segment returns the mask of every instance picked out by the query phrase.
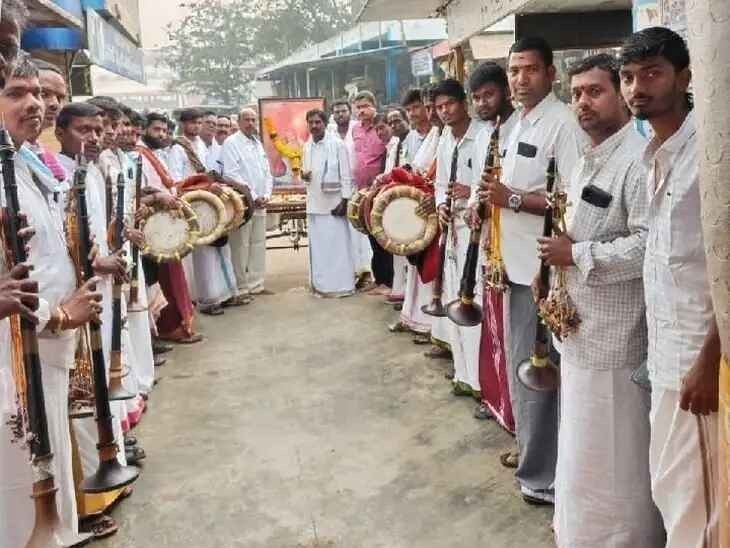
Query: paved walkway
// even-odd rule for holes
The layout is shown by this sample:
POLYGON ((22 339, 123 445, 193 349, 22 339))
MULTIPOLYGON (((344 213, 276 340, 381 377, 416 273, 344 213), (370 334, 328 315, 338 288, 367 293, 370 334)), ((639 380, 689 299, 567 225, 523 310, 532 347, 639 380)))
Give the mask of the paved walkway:
POLYGON ((444 375, 445 363, 426 360, 407 335, 390 335, 385 328, 395 313, 378 298, 361 296, 336 301, 313 298, 305 292, 307 248, 298 252, 270 251, 270 286, 278 294, 257 299, 254 304, 199 323, 208 340, 194 347, 176 348, 168 364, 159 369, 160 383, 150 399, 149 413, 136 432, 149 456, 133 497, 113 511, 122 528, 116 537, 96 545, 105 548, 551 548, 550 510, 527 507, 518 496, 511 473, 497 464, 497 455, 513 446, 512 438, 493 423, 481 423, 471 418, 474 402, 452 396, 444 375))

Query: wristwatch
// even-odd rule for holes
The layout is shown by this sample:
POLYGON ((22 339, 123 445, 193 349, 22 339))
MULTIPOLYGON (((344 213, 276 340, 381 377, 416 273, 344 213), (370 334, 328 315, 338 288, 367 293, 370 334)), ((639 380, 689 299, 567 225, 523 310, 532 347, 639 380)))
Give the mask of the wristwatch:
POLYGON ((510 209, 517 213, 521 210, 523 199, 521 194, 514 193, 509 196, 508 201, 508 205, 510 209))

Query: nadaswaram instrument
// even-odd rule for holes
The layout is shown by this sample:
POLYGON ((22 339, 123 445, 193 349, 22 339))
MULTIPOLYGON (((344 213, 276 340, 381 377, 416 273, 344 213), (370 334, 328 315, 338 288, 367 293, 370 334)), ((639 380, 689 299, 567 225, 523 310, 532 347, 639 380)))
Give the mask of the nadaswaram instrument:
POLYGON ((438 234, 438 214, 434 211, 424 215, 418 210, 429 194, 425 183, 420 177, 416 178, 405 169, 397 168, 391 172, 390 179, 391 183, 380 190, 372 201, 372 208, 370 212, 370 229, 372 235, 384 249, 394 255, 407 256, 419 253, 429 247, 438 234))
MULTIPOLYGON (((129 293, 129 304, 133 307, 137 306, 139 297, 139 248, 133 243, 131 243, 132 264, 132 268, 129 293)), ((140 208, 141 202, 141 185, 143 169, 143 162, 142 155, 138 154, 136 159, 134 209, 135 213, 140 208)), ((139 228, 138 222, 135 218, 134 225, 135 230, 139 228)))
MULTIPOLYGON (((135 481, 139 475, 139 471, 133 467, 122 466, 117 459, 118 446, 114 436, 107 381, 106 367, 102 344, 101 326, 91 321, 88 326, 91 345, 94 379, 95 417, 97 425, 98 437, 99 467, 93 475, 87 477, 81 482, 80 489, 86 493, 101 493, 121 488, 135 481)), ((92 242, 86 196, 86 181, 87 169, 80 159, 73 178, 73 191, 77 206, 78 232, 78 243, 82 262, 81 269, 84 281, 88 281, 94 276, 91 252, 93 243, 92 242)))
POLYGON ((147 206, 142 208, 139 226, 144 235, 145 241, 145 247, 141 250, 142 254, 150 257, 158 262, 173 261, 179 261, 193 250, 198 239, 199 233, 198 220, 192 207, 184 201, 179 201, 176 207, 171 209, 163 206, 147 206))
MULTIPOLYGON (((534 391, 543 391, 547 392, 557 390, 560 380, 559 371, 556 365, 551 362, 549 355, 549 329, 541 319, 538 311, 536 337, 532 356, 518 366, 517 375, 520 382, 527 388, 534 391)), ((551 237, 553 232, 554 216, 554 201, 552 196, 555 183, 556 171, 556 164, 554 156, 549 162, 547 174, 547 183, 546 187, 548 199, 548 206, 544 214, 543 237, 551 237)), ((539 301, 547 297, 550 273, 550 267, 542 258, 539 273, 539 301)))
MULTIPOLYGON (((470 239, 460 285, 459 298, 453 301, 447 305, 447 314, 450 319, 459 326, 470 327, 477 326, 482 322, 483 314, 481 306, 475 302, 475 293, 479 251, 484 215, 484 206, 480 203, 477 208, 478 224, 470 231, 470 239)), ((500 122, 498 118, 490 139, 489 148, 485 161, 484 169, 489 169, 498 179, 501 171, 499 148, 500 122)), ((490 218, 494 229, 495 214, 498 220, 500 212, 498 207, 492 205, 490 218)), ((492 230, 489 237, 495 240, 499 240, 500 235, 498 230, 492 230)), ((499 248, 499 241, 493 241, 490 245, 499 248)))
MULTIPOLYGON (((59 548, 63 546, 58 535, 60 524, 56 501, 57 488, 54 477, 53 455, 51 451, 36 328, 30 320, 13 316, 11 320, 13 338, 18 339, 22 353, 22 367, 18 368, 16 379, 19 395, 20 413, 25 420, 21 427, 29 448, 34 479, 32 490, 35 514, 34 527, 25 548, 59 548)), ((21 264, 27 260, 25 245, 18 233, 21 228, 20 210, 14 164, 15 150, 9 133, 3 126, 0 130, 0 156, 6 201, 7 236, 13 264, 21 264)))
MULTIPOLYGON (((109 378, 109 399, 113 401, 133 399, 136 395, 123 388, 122 379, 124 377, 122 361, 122 348, 121 337, 123 324, 122 315, 122 291, 123 281, 114 277, 112 292, 112 333, 109 378)), ((116 208, 115 213, 117 221, 114 225, 114 234, 112 240, 118 248, 114 251, 122 250, 123 242, 125 203, 125 177, 121 172, 117 179, 116 208)))
MULTIPOLYGON (((441 228, 439 267, 437 274, 433 281, 431 302, 421 308, 422 312, 433 317, 444 317, 448 314, 442 300, 443 294, 444 270, 446 266, 446 251, 449 233, 449 225, 447 224, 441 228)), ((448 191, 449 198, 446 203, 446 209, 449 215, 452 213, 454 201, 453 196, 454 184, 457 178, 459 142, 454 147, 451 161, 448 191)))

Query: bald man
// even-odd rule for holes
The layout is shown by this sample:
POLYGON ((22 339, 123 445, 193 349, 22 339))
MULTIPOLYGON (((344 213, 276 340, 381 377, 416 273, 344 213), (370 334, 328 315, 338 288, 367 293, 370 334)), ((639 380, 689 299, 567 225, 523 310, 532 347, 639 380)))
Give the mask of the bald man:
POLYGON ((251 109, 245 108, 240 111, 238 118, 239 130, 225 140, 221 155, 224 176, 248 187, 254 201, 254 215, 248 223, 230 235, 229 240, 237 285, 241 295, 271 294, 264 286, 265 272, 266 230, 266 204, 270 200, 273 188, 273 180, 267 156, 257 134, 257 113, 251 109))

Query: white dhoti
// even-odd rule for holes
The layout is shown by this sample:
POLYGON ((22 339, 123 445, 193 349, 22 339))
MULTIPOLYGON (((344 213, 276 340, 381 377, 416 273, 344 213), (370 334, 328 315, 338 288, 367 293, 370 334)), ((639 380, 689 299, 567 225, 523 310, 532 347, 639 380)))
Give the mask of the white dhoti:
MULTIPOLYGON (((53 454, 53 467, 57 491, 56 502, 61 523, 60 531, 62 540, 66 546, 79 542, 78 531, 78 520, 73 478, 71 442, 69 432, 68 403, 68 370, 51 366, 43 366, 42 371, 45 403, 50 443, 53 454)), ((28 449, 11 443, 11 435, 4 419, 0 427, 0 545, 4 548, 23 548, 28 540, 33 529, 35 512, 31 496, 33 480, 28 449)))
POLYGON ((649 463, 649 394, 631 381, 631 369, 617 369, 603 370, 587 369, 563 362, 561 369, 561 402, 555 494, 556 503, 554 518, 558 548, 662 548, 664 537, 661 518, 651 498, 649 463))
POLYGON ((231 298, 237 294, 236 280, 231 259, 231 252, 229 243, 221 247, 207 246, 197 246, 191 256, 194 264, 196 293, 198 298, 198 305, 204 307, 219 304, 231 298))
POLYGON ((154 383, 154 359, 152 351, 150 318, 148 310, 148 302, 144 272, 140 260, 138 266, 138 285, 139 289, 137 303, 131 307, 127 305, 127 326, 131 344, 127 352, 128 358, 127 362, 134 371, 138 385, 138 390, 143 393, 150 393, 154 383))
MULTIPOLYGON (((443 318, 448 332, 448 342, 451 346, 454 363, 454 382, 460 382, 466 384, 475 392, 480 392, 479 373, 479 356, 481 337, 481 324, 471 327, 465 327, 459 326, 447 318, 443 318)), ((444 272, 444 286, 443 301, 445 305, 459 298, 459 292, 470 236, 470 230, 461 217, 456 215, 453 225, 456 233, 449 233, 446 251, 446 264, 444 272), (454 248, 454 235, 456 239, 456 248, 454 248)), ((476 290, 475 302, 481 302, 480 284, 476 283, 476 290)))
POLYGON ((650 459, 652 496, 661 513, 667 533, 666 548, 719 548, 719 501, 718 413, 707 416, 696 416, 679 408, 680 395, 679 391, 667 390, 655 385, 652 394, 650 459))
POLYGON ((432 317, 422 312, 422 307, 430 303, 432 298, 432 283, 424 284, 421 280, 417 267, 409 264, 407 271, 406 286, 403 306, 400 318, 401 323, 416 333, 428 334, 431 330, 432 317))
POLYGON ((348 228, 350 236, 350 243, 353 256, 355 272, 358 276, 365 273, 371 272, 372 250, 368 237, 364 234, 358 231, 348 222, 348 228))
POLYGON ((189 294, 191 299, 193 303, 198 303, 198 296, 196 291, 195 270, 193 262, 193 254, 191 253, 183 258, 182 262, 188 287, 189 294))
POLYGON ((336 217, 332 215, 308 214, 308 229, 310 268, 310 283, 312 288, 316 293, 329 296, 343 296, 353 294, 355 290, 355 286, 353 274, 354 267, 348 226, 349 222, 343 217, 336 217))
POLYGON ((266 214, 258 210, 247 224, 231 233, 229 237, 229 243, 231 251, 231 256, 238 290, 243 294, 254 294, 262 292, 264 288, 266 252, 266 214))
POLYGON ((393 280, 392 284, 391 295, 395 297, 405 297, 407 278, 407 271, 413 268, 408 263, 406 257, 397 255, 393 255, 393 280))

